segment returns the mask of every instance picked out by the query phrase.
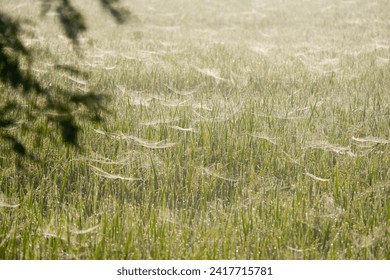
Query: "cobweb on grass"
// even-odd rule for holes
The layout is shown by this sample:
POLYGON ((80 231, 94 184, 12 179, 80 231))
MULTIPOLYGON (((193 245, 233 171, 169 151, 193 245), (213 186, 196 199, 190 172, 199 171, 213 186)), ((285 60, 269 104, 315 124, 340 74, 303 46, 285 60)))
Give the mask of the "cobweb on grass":
POLYGON ((329 143, 328 141, 322 140, 320 141, 313 141, 306 143, 306 145, 305 149, 319 149, 337 154, 343 155, 347 155, 351 157, 356 157, 356 154, 353 153, 349 147, 345 147, 338 145, 329 143))
POLYGON ((370 136, 366 136, 368 137, 362 138, 352 137, 352 140, 359 143, 365 143, 380 144, 387 145, 385 144, 390 144, 390 140, 382 139, 376 137, 370 136))
POLYGON ((190 127, 189 128, 185 128, 178 126, 168 126, 169 128, 180 131, 185 132, 191 132, 195 133, 197 132, 194 128, 190 127))
POLYGON ((130 135, 126 135, 122 133, 116 133, 118 134, 113 133, 109 133, 96 129, 94 129, 95 132, 99 134, 107 136, 114 139, 123 140, 130 140, 136 144, 146 148, 153 149, 160 149, 169 148, 174 146, 178 143, 167 142, 166 140, 158 141, 152 141, 139 138, 135 136, 130 135))
POLYGON ((94 173, 99 176, 102 177, 109 179, 117 180, 132 181, 142 181, 143 179, 141 178, 127 177, 120 175, 116 174, 112 174, 105 171, 95 166, 89 164, 89 165, 94 173))
POLYGON ((205 68, 199 68, 195 66, 192 67, 198 72, 202 74, 210 77, 215 79, 216 81, 231 82, 231 80, 221 77, 219 72, 217 69, 205 68))
POLYGON ((17 202, 13 199, 6 198, 4 194, 0 192, 0 207, 7 208, 16 208, 20 206, 20 203, 14 203, 17 202))
POLYGON ((331 180, 329 179, 322 178, 308 172, 305 172, 304 174, 314 180, 321 182, 327 182, 331 180))
POLYGON ((226 176, 223 176, 214 171, 213 172, 210 168, 202 167, 202 173, 216 178, 221 179, 225 181, 232 182, 237 182, 240 180, 237 178, 230 178, 226 176))

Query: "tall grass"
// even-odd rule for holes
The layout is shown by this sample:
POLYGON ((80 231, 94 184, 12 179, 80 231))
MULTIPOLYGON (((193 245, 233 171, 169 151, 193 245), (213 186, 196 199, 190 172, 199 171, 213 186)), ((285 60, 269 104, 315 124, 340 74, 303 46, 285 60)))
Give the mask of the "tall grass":
MULTIPOLYGON (((90 74, 89 80, 81 81, 54 71, 45 52, 37 53, 35 67, 45 82, 73 87, 94 87, 109 93, 112 98, 104 123, 97 125, 82 123, 81 151, 57 145, 53 128, 39 122, 33 124, 42 133, 35 139, 20 129, 14 130, 45 164, 25 161, 19 168, 14 154, 2 142, 0 162, 0 258, 5 259, 389 259, 390 181, 390 50, 387 1, 246 1, 172 1, 126 1, 138 19, 125 26, 111 26, 92 1, 84 10, 94 22, 82 46, 84 57, 78 57, 59 34, 51 17, 38 22, 32 46, 53 49, 52 57, 61 63, 75 63, 90 74)), ((36 18, 40 8, 26 0, 1 5, 25 17, 36 18)))

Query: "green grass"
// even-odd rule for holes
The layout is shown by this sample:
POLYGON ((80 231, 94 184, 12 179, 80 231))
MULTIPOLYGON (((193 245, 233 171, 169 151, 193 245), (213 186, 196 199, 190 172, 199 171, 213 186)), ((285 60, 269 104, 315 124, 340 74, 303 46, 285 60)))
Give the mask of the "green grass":
MULTIPOLYGON (((75 63, 90 74, 88 87, 103 90, 112 97, 104 123, 97 125, 82 122, 83 132, 80 139, 83 151, 57 145, 55 129, 39 121, 34 124, 42 133, 34 138, 20 129, 15 131, 45 164, 38 164, 27 160, 18 168, 16 157, 5 143, 1 144, 0 171, 0 259, 389 259, 390 181, 390 65, 389 1, 384 1, 239 1, 170 1, 125 1, 137 17, 129 25, 117 26, 92 1, 82 6, 91 24, 82 45, 84 56, 80 59, 71 49, 70 43, 58 36, 59 30, 52 16, 37 22, 32 46, 50 49, 55 60, 62 63, 75 63)), ((44 82, 74 87, 84 87, 52 69, 47 53, 39 51, 33 68, 48 72, 38 73, 44 82)), ((1 4, 2 9, 27 18, 37 19, 40 7, 27 0, 1 4)))

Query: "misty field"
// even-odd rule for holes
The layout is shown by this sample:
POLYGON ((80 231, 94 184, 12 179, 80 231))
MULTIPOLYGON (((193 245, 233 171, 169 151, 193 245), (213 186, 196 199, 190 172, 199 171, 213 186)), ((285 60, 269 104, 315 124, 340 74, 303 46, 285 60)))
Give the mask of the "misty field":
MULTIPOLYGON (((95 1, 72 1, 87 16, 88 30, 81 39, 78 52, 62 34, 53 13, 41 19, 39 1, 0 1, 0 9, 29 21, 24 42, 34 50, 36 59, 32 68, 45 84, 66 86, 81 91, 95 87, 109 95, 102 123, 79 123, 83 130, 79 140, 81 150, 60 144, 55 129, 42 120, 31 123, 40 134, 33 136, 17 127, 11 129, 42 162, 19 158, 4 141, 0 144, 0 259, 390 259, 390 2, 386 0, 250 1, 122 0, 133 14, 128 24, 117 26, 95 1), (86 72, 88 76, 78 76, 54 69, 53 62, 74 65, 86 72)), ((13 98, 11 90, 1 87, 2 98, 13 98)), ((16 112, 24 122, 24 112, 16 112)))

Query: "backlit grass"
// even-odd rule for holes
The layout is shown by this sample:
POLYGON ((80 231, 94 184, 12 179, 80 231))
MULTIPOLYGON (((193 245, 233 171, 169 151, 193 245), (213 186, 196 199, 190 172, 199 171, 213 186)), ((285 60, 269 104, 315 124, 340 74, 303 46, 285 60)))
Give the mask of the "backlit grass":
MULTIPOLYGON (((79 123, 83 130, 80 140, 83 151, 59 145, 54 129, 41 122, 34 123, 41 133, 35 138, 16 127, 15 132, 44 164, 27 160, 18 168, 16 157, 5 143, 1 143, 0 166, 0 258, 5 259, 389 259, 390 181, 390 62, 389 1, 302 1, 171 1, 127 1, 135 16, 128 25, 116 26, 92 0, 81 6, 91 22, 87 35, 81 41, 83 56, 77 56, 69 42, 60 36, 53 16, 36 22, 34 37, 25 39, 36 51, 37 59, 33 67, 44 82, 83 89, 87 87, 102 90, 112 97, 103 124, 79 123), (59 63, 73 63, 90 74, 88 79, 70 76, 52 69, 52 59, 59 63), (52 50, 50 55, 39 48, 52 50)), ((0 4, 2 9, 36 21, 39 10, 38 4, 23 0, 0 4)), ((2 87, 3 94, 12 97, 12 93, 2 87)))

